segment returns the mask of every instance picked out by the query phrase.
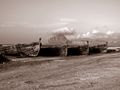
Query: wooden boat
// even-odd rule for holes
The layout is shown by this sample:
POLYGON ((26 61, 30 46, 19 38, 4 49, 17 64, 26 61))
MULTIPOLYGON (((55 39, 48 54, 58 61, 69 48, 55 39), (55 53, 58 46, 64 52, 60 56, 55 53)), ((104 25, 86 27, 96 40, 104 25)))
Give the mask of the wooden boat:
POLYGON ((40 43, 36 42, 29 44, 17 44, 16 47, 18 53, 22 56, 28 56, 31 57, 29 56, 34 57, 38 56, 38 55, 40 51, 40 45, 41 47, 40 43))

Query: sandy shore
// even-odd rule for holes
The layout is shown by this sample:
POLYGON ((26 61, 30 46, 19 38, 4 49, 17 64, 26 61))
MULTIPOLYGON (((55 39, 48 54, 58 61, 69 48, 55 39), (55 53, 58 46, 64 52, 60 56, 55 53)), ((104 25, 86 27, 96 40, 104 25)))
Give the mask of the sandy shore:
MULTIPOLYGON (((30 62, 23 62, 15 61, 8 64, 0 65, 0 90, 120 90, 120 53, 117 53, 113 54, 108 54, 100 55, 94 56, 96 55, 90 56, 75 57, 57 58, 48 58, 49 60, 42 58, 42 60, 41 62, 41 58, 37 57, 38 58, 29 58, 30 60, 30 62)), ((28 58, 23 59, 23 61, 26 61, 28 58)))

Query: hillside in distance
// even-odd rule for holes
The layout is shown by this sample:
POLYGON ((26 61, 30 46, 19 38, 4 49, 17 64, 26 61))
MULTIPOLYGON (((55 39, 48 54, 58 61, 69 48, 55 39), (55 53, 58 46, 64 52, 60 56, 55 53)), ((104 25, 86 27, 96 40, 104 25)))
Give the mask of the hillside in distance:
POLYGON ((80 40, 85 40, 94 41, 98 42, 96 41, 103 41, 108 42, 108 45, 111 46, 120 46, 120 33, 118 33, 110 31, 106 32, 101 32, 94 31, 90 32, 87 32, 87 33, 80 36, 79 37, 80 40))
POLYGON ((99 44, 103 44, 101 43, 105 42, 103 43, 108 42, 108 46, 115 46, 119 47, 120 45, 120 33, 109 30, 107 31, 103 31, 93 30, 93 31, 81 34, 80 32, 80 34, 75 32, 75 29, 66 27, 64 28, 62 28, 57 30, 53 32, 52 36, 49 41, 51 42, 49 43, 53 43, 57 42, 56 43, 60 42, 61 44, 61 42, 65 43, 66 41, 70 41, 72 43, 76 42, 79 43, 77 42, 89 41, 94 43, 99 42, 99 44))

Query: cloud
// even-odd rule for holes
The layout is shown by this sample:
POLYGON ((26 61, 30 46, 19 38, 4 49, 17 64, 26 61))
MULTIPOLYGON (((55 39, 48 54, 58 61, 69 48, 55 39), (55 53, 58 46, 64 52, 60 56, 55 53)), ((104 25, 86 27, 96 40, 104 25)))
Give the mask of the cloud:
POLYGON ((40 23, 37 24, 24 22, 7 22, 3 23, 0 23, 0 27, 14 27, 18 26, 30 28, 45 28, 58 27, 65 26, 69 24, 66 22, 59 22, 53 23, 39 24, 40 23))
POLYGON ((60 23, 56 23, 48 24, 44 25, 44 27, 53 27, 62 26, 70 24, 66 22, 58 22, 60 23))
POLYGON ((65 26, 69 23, 53 23, 49 24, 25 24, 24 26, 31 28, 51 28, 58 27, 65 26))
POLYGON ((114 33, 114 31, 107 31, 106 34, 109 35, 110 35, 114 33))
POLYGON ((83 33, 83 37, 90 37, 92 35, 90 34, 92 33, 88 32, 84 34, 83 33))
POLYGON ((53 31, 53 34, 58 34, 71 35, 75 33, 75 32, 73 28, 64 27, 53 31))
POLYGON ((17 23, 13 22, 2 22, 1 24, 0 22, 0 27, 12 27, 16 26, 17 23))
POLYGON ((94 34, 100 32, 97 30, 93 30, 92 33, 94 34))
POLYGON ((60 21, 63 22, 70 22, 68 23, 72 22, 76 22, 77 20, 76 19, 68 18, 60 18, 60 21))
POLYGON ((81 38, 81 34, 79 34, 75 37, 78 39, 81 38))

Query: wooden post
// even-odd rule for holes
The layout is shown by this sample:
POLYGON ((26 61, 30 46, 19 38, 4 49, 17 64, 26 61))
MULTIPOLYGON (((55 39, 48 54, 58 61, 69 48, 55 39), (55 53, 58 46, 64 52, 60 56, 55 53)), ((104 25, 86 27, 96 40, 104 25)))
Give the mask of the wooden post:
POLYGON ((66 40, 65 52, 65 56, 68 56, 68 46, 69 42, 70 41, 66 40))
POLYGON ((67 56, 67 51, 68 53, 67 49, 66 45, 65 47, 64 45, 62 48, 61 46, 60 56, 67 56))
POLYGON ((88 56, 89 52, 89 41, 87 41, 87 48, 86 53, 88 56))
POLYGON ((106 42, 106 47, 108 47, 108 42, 106 42))
POLYGON ((42 40, 40 36, 39 40, 39 44, 40 48, 42 45, 41 40, 42 40))
POLYGON ((79 47, 80 51, 82 55, 88 55, 89 53, 89 41, 86 41, 86 44, 82 46, 79 47))
POLYGON ((39 48, 38 52, 36 56, 39 56, 42 44, 41 42, 42 38, 40 36, 39 41, 39 48))
POLYGON ((66 39, 66 45, 65 45, 61 47, 60 56, 67 56, 68 54, 68 41, 66 39))

